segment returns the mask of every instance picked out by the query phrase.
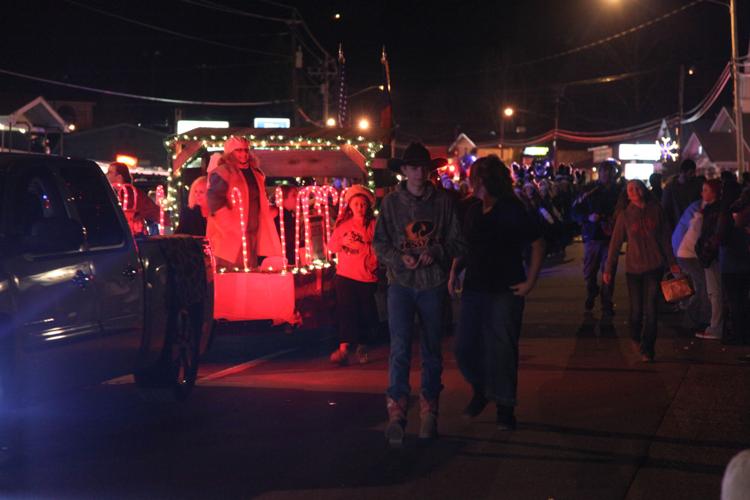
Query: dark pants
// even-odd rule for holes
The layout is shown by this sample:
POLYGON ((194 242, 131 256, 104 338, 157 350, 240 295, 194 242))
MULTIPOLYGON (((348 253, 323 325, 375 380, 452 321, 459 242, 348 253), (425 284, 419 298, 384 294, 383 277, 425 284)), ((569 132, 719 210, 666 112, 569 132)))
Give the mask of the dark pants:
POLYGON ((334 282, 336 295, 340 342, 366 345, 375 340, 375 335, 379 321, 378 313, 375 298, 375 293, 377 289, 377 283, 363 282, 336 275, 334 282))
POLYGON ((695 293, 689 298, 685 300, 684 308, 686 316, 687 322, 691 328, 701 327, 710 323, 711 307, 708 298, 706 283, 705 271, 697 258, 679 258, 678 256, 677 261, 682 271, 688 275, 692 281, 695 293))
POLYGON ((630 304, 630 318, 629 322, 631 337, 634 341, 640 342, 641 354, 654 355, 657 330, 657 305, 659 285, 662 275, 661 269, 639 274, 626 273, 630 304))
POLYGON ((458 365, 464 377, 476 390, 484 392, 488 398, 506 406, 516 406, 517 396, 519 341, 525 299, 514 295, 510 292, 498 294, 486 293, 466 290, 462 293, 459 326, 456 340, 455 353, 458 365))
POLYGON ((444 285, 433 289, 419 290, 391 284, 388 289, 388 318, 390 334, 389 383, 387 394, 389 398, 396 400, 410 396, 409 374, 410 370, 415 314, 419 314, 422 329, 420 341, 420 351, 422 364, 421 383, 421 394, 428 400, 432 401, 437 399, 443 387, 441 382, 442 370, 441 338, 443 331, 443 309, 446 304, 447 291, 444 285))
POLYGON ((612 298, 617 266, 616 261, 613 267, 612 280, 609 285, 602 283, 600 288, 598 281, 598 275, 600 271, 604 271, 607 261, 609 245, 609 240, 604 241, 600 240, 592 240, 584 243, 584 263, 583 272, 587 290, 587 298, 594 299, 601 291, 601 305, 604 310, 611 310, 613 306, 612 298))
POLYGON ((729 340, 750 343, 750 325, 748 309, 748 295, 750 292, 750 273, 722 273, 721 279, 728 312, 725 324, 729 330, 722 336, 729 340))

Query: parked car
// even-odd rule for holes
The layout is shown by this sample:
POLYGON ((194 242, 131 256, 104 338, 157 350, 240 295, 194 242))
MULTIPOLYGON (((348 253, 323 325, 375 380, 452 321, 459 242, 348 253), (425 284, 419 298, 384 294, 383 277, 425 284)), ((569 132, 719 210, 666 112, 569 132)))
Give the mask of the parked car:
POLYGON ((0 420, 31 401, 131 373, 141 389, 168 394, 179 401, 186 398, 195 383, 200 356, 208 346, 212 329, 213 283, 210 248, 204 239, 187 236, 133 237, 112 188, 96 162, 30 154, 0 154, 0 411, 0 420))

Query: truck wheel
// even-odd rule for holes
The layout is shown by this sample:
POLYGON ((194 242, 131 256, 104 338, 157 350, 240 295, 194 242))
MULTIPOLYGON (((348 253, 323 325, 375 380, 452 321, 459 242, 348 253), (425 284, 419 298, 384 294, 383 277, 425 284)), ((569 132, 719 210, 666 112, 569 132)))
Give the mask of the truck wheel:
POLYGON ((171 312, 168 320, 166 342, 160 361, 152 368, 135 375, 136 383, 142 394, 149 400, 174 401, 183 401, 187 398, 195 384, 198 371, 200 340, 200 312, 203 306, 199 304, 189 308, 183 307, 171 312))

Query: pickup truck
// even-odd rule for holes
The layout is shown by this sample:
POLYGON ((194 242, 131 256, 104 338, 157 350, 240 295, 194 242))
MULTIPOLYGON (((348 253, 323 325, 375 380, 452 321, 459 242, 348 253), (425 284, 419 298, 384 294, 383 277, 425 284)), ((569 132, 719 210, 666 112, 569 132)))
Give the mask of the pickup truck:
POLYGON ((185 399, 196 381, 199 359, 209 343, 213 322, 213 277, 210 248, 204 239, 187 236, 133 237, 112 188, 96 162, 32 154, 0 154, 0 417, 35 400, 133 373, 138 387, 179 400, 185 399))

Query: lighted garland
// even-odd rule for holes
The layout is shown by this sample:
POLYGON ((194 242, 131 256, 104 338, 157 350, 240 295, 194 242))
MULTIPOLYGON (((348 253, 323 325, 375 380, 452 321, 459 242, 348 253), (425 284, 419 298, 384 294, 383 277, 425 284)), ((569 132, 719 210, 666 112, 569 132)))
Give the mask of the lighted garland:
MULTIPOLYGON (((339 151, 345 145, 352 146, 365 157, 366 186, 374 192, 375 188, 374 172, 372 170, 372 164, 377 152, 382 149, 382 143, 369 140, 362 136, 354 138, 346 138, 340 135, 335 139, 312 138, 299 136, 290 138, 283 135, 272 135, 267 138, 259 138, 252 134, 245 137, 252 148, 273 151, 307 150, 316 151, 339 151)), ((175 221, 180 219, 180 207, 177 192, 183 188, 182 175, 182 168, 176 171, 171 168, 167 180, 166 198, 161 203, 175 221)), ((228 135, 211 135, 204 137, 186 134, 181 134, 168 140, 164 143, 173 160, 177 159, 176 148, 178 142, 187 141, 201 141, 203 149, 218 149, 223 147, 225 141, 229 139, 228 135)), ((295 221, 295 260, 292 272, 306 274, 308 269, 331 267, 329 262, 309 262, 311 257, 310 244, 305 244, 308 268, 302 267, 299 254, 299 227, 300 223, 299 212, 301 208, 298 197, 297 214, 295 221)), ((326 215, 326 224, 330 224, 330 206, 322 201, 321 191, 308 191, 307 196, 314 192, 316 197, 315 206, 318 211, 322 205, 326 215)), ((338 196, 338 204, 343 208, 344 189, 338 196)), ((194 160, 200 151, 186 160, 183 166, 194 160)), ((313 188, 329 188, 335 191, 332 186, 307 186, 313 188)), ((330 225, 326 230, 326 239, 330 238, 330 225)), ((327 196, 333 196, 333 191, 327 191, 327 196)), ((275 194, 278 206, 278 188, 275 194)), ((310 232, 306 229, 306 241, 310 232)), ((309 203, 306 210, 309 218, 309 203)), ((332 204, 336 204, 336 196, 332 204)))

